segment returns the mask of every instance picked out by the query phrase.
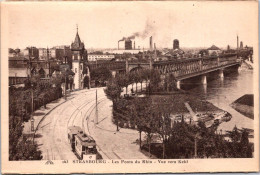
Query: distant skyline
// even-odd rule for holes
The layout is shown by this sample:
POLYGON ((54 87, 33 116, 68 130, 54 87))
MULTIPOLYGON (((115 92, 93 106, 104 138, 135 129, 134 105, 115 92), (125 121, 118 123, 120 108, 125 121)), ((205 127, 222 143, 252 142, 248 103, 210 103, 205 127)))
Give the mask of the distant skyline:
MULTIPOLYGON (((173 39, 178 39, 180 42, 180 47, 209 47, 214 44, 219 47, 225 47, 229 45, 232 47, 236 47, 237 34, 244 45, 252 46, 257 44, 257 2, 252 1, 246 2, 237 2, 233 1, 225 2, 220 1, 216 2, 206 1, 208 2, 182 2, 178 1, 172 2, 167 2, 163 1, 159 2, 136 2, 49 2, 48 3, 38 2, 6 3, 8 10, 9 47, 23 49, 28 46, 43 47, 43 48, 61 45, 70 45, 74 39, 76 34, 76 25, 78 25, 80 38, 85 44, 85 48, 117 48, 117 42, 123 37, 129 36, 136 32, 143 33, 141 37, 135 39, 136 47, 145 48, 149 47, 149 37, 153 35, 153 40, 156 44, 157 48, 172 48, 173 39)), ((124 48, 124 43, 120 42, 120 47, 124 48)))

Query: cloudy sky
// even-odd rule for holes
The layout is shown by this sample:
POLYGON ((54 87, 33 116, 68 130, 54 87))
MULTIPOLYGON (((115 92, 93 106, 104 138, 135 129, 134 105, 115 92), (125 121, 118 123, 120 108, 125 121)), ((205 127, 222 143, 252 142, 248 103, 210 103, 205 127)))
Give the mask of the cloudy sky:
MULTIPOLYGON (((77 2, 71 3, 53 2, 45 3, 41 2, 35 3, 9 3, 4 6, 8 19, 9 47, 16 48, 16 47, 23 48, 27 46, 46 47, 50 47, 58 45, 69 45, 74 40, 76 32, 77 23, 79 27, 79 34, 84 43, 87 48, 117 48, 117 41, 124 37, 130 36, 136 32, 140 34, 140 37, 136 37, 136 46, 144 47, 148 47, 149 43, 149 36, 152 35, 156 43, 157 47, 172 47, 172 43, 173 39, 180 39, 180 47, 208 47, 214 44, 220 47, 225 47, 229 44, 234 47, 236 46, 236 36, 238 35, 245 45, 254 45, 257 41, 257 2, 237 2, 233 1, 229 2, 182 2, 178 1, 174 2, 133 2, 77 2)), ((120 46, 123 47, 123 42, 120 46)))

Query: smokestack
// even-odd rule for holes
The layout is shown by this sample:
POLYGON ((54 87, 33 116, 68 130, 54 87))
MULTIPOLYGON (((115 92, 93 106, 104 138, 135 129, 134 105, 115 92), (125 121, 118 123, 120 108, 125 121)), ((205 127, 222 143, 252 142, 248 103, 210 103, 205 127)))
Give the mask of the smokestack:
POLYGON ((237 51, 239 47, 239 38, 237 34, 237 51))
POLYGON ((153 40, 151 35, 150 40, 150 50, 153 50, 153 40))
POLYGON ((156 61, 157 57, 156 44, 157 43, 154 43, 154 58, 156 61))
POLYGON ((135 49, 135 40, 134 42, 134 51, 135 49))

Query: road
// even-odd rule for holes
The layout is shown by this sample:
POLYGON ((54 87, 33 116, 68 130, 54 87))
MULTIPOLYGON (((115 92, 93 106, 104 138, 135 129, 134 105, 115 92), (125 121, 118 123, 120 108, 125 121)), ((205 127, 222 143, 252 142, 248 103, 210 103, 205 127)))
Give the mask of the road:
POLYGON ((71 160, 77 159, 73 152, 71 150, 67 139, 68 127, 73 125, 82 127, 86 133, 91 135, 96 141, 98 148, 98 150, 104 159, 147 159, 147 157, 139 151, 139 145, 135 142, 139 137, 139 133, 134 130, 121 128, 119 132, 116 132, 116 126, 112 122, 112 103, 105 95, 103 88, 99 88, 95 89, 83 90, 75 92, 70 96, 69 96, 67 101, 56 108, 48 114, 40 124, 37 131, 35 140, 39 146, 39 149, 42 151, 43 159, 48 160, 71 160), (96 102, 96 89, 98 94, 98 114, 97 116, 95 106, 96 102), (96 124, 97 117, 98 116, 98 124, 96 124))

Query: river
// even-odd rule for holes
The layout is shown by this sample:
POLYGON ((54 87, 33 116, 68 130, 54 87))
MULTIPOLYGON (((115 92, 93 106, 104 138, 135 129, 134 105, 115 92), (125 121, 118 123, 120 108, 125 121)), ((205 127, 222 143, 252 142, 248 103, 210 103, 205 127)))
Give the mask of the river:
POLYGON ((232 108, 230 105, 234 101, 245 94, 253 94, 253 71, 245 70, 239 70, 238 73, 234 73, 227 75, 223 78, 218 79, 211 81, 206 85, 200 85, 195 86, 188 90, 188 91, 193 93, 201 98, 210 102, 216 106, 228 112, 232 115, 232 119, 228 122, 224 122, 220 125, 218 129, 224 132, 228 130, 232 130, 235 125, 239 128, 247 128, 254 129, 253 120, 241 114, 232 108))

